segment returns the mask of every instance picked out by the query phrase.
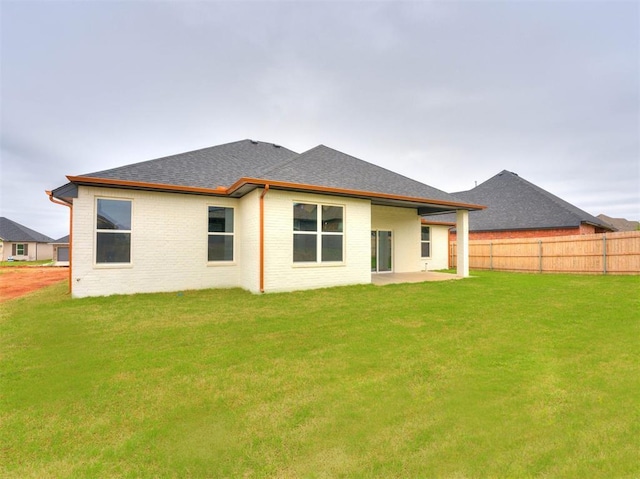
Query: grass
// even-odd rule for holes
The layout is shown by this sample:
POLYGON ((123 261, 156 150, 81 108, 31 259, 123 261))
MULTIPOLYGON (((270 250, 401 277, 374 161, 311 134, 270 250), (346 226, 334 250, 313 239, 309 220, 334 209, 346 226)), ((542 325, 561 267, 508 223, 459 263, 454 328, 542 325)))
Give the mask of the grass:
POLYGON ((177 477, 385 477, 550 477, 603 478, 640 476, 640 300, 640 277, 533 275, 483 272, 471 279, 438 283, 351 287, 258 296, 235 289, 69 300, 65 283, 4 304, 1 322, 1 437, 0 476, 10 478, 177 477))
POLYGON ((48 265, 53 264, 53 260, 49 259, 48 260, 28 261, 0 261, 0 267, 16 267, 37 266, 48 265))

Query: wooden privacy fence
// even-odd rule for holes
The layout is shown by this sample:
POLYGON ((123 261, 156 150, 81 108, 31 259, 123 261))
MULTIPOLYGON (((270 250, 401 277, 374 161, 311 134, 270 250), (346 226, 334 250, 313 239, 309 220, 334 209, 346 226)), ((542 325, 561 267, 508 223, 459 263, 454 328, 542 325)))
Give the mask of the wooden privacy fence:
MULTIPOLYGON (((605 274, 640 274, 640 231, 601 234, 493 240, 470 240, 469 245, 469 269, 533 272, 549 272, 605 274)), ((451 265, 455 265, 457 245, 455 241, 451 243, 450 252, 451 265)))

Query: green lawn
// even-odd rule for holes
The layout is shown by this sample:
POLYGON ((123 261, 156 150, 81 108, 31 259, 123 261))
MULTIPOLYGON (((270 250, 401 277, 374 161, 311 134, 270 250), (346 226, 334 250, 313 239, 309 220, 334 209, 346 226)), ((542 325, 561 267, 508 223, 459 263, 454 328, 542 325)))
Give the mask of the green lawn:
POLYGON ((0 476, 12 478, 195 477, 502 478, 544 477, 607 478, 640 478, 640 277, 535 275, 484 272, 462 281, 384 286, 361 286, 258 296, 235 289, 69 300, 64 283, 2 305, 1 333, 0 476))
POLYGON ((0 267, 16 267, 37 266, 47 265, 53 263, 53 260, 49 259, 50 260, 27 261, 0 261, 0 267))

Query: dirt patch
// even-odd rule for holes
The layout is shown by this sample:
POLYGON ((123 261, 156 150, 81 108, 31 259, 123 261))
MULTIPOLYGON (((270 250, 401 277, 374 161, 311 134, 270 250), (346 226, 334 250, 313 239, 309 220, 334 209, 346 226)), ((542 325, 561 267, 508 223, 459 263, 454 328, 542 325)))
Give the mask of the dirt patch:
POLYGON ((0 303, 22 296, 42 288, 68 279, 69 269, 60 267, 41 267, 28 266, 24 267, 4 267, 0 268, 0 303))

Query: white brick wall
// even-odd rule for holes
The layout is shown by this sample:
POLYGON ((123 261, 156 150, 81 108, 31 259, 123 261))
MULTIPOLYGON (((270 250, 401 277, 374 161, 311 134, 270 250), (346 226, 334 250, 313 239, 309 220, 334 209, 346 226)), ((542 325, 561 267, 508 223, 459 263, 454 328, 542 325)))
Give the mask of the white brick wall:
POLYGON ((81 186, 79 190, 79 197, 74 200, 73 217, 73 263, 72 292, 74 297, 211 288, 219 288, 240 286, 241 273, 239 264, 245 251, 238 245, 242 224, 238 219, 238 200, 234 199, 140 191, 98 188, 81 186), (95 207, 98 198, 132 199, 132 232, 131 265, 95 265, 95 207), (209 205, 236 207, 236 260, 234 264, 214 266, 207 262, 207 222, 209 205))
MULTIPOLYGON (((73 264, 72 291, 74 297, 211 288, 239 287, 259 293, 259 207, 262 190, 258 189, 240 199, 80 186, 73 210, 73 264), (95 264, 95 230, 96 198, 132 200, 132 231, 131 264, 123 265, 95 264), (231 264, 214 264, 207 261, 207 206, 235 207, 235 261, 231 264)), ((393 230, 394 272, 421 271, 425 264, 420 259, 420 219, 414 209, 373 206, 367 200, 271 190, 265 195, 265 269, 264 284, 266 292, 285 291, 370 282, 371 229, 393 230), (303 202, 344 206, 344 261, 339 264, 305 264, 293 262, 293 202, 303 202)), ((436 255, 446 268, 447 253, 446 245, 442 255, 436 255)), ((436 236, 440 235, 434 227, 433 249, 436 254, 436 236)), ((441 244, 448 244, 445 236, 441 244)))
POLYGON ((428 263, 428 270, 432 271, 435 270, 448 269, 449 240, 448 227, 440 225, 428 225, 431 229, 431 258, 421 260, 421 270, 425 268, 425 263, 428 263))
POLYGON ((416 272, 424 269, 424 264, 420 261, 421 253, 420 247, 421 229, 421 221, 416 209, 404 208, 398 208, 373 205, 371 214, 373 230, 388 230, 392 231, 392 262, 393 272, 416 272))
POLYGON ((236 219, 240 233, 236 239, 236 245, 240 253, 239 260, 241 275, 239 286, 252 292, 259 292, 259 241, 260 233, 259 200, 262 190, 258 189, 245 196, 239 201, 238 216, 236 219))
POLYGON ((270 190, 265 197, 265 223, 266 227, 265 250, 265 292, 285 291, 352 284, 370 283, 370 252, 371 208, 370 201, 321 195, 270 190), (340 265, 319 263, 311 265, 293 262, 293 202, 303 202, 344 206, 344 241, 346 246, 343 261, 340 265))

